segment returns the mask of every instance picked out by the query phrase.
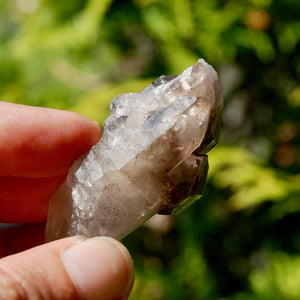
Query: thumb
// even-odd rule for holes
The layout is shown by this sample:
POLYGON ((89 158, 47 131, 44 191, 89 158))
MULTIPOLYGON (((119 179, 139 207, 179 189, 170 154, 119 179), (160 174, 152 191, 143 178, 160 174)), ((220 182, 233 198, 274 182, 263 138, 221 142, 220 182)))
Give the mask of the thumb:
POLYGON ((132 288, 134 276, 133 265, 131 258, 127 250, 122 244, 111 238, 105 237, 100 237, 89 239, 85 239, 81 237, 72 237, 45 244, 17 254, 6 257, 0 260, 0 299, 102 299, 106 300, 113 299, 127 299, 132 288))

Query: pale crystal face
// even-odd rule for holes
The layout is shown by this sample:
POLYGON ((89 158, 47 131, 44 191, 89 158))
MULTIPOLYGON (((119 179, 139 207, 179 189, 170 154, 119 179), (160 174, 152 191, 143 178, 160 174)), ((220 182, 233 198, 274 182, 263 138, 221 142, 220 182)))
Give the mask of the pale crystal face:
POLYGON ((70 170, 67 179, 54 195, 50 202, 46 235, 48 241, 68 236, 77 235, 93 236, 104 235, 120 239, 136 228, 155 213, 170 213, 181 210, 200 197, 205 184, 208 166, 206 153, 217 143, 220 127, 220 119, 222 103, 222 95, 216 72, 201 58, 196 64, 190 67, 179 76, 161 76, 139 93, 122 94, 114 99, 110 105, 111 115, 104 123, 102 139, 91 150, 76 161, 70 170))

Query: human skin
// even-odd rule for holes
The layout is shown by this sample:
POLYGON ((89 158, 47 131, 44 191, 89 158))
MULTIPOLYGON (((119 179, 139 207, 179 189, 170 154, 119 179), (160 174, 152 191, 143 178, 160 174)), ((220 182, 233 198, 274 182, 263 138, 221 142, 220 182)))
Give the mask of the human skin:
POLYGON ((0 103, 0 223, 18 223, 18 225, 1 225, 0 230, 0 294, 0 299, 17 299, 21 298, 54 299, 126 299, 131 291, 134 276, 132 261, 128 252, 122 244, 110 238, 102 237, 87 239, 83 237, 71 237, 43 245, 45 224, 47 216, 48 204, 51 196, 64 180, 70 167, 77 158, 87 151, 99 140, 101 135, 99 125, 95 122, 79 114, 59 110, 26 106, 4 102, 0 103))

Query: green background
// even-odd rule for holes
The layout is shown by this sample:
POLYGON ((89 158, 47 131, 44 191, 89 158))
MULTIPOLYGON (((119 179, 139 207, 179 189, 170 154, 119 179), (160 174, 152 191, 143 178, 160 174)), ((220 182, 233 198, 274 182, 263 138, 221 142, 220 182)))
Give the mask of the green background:
POLYGON ((162 217, 139 229, 124 240, 134 259, 136 270, 136 281, 131 299, 300 299, 300 177, 299 173, 300 67, 300 0, 170 0, 118 0, 69 0, 61 1, 39 0, 0 0, 0 100, 70 110, 82 113, 102 123, 109 114, 108 106, 113 97, 124 92, 139 91, 161 74, 178 74, 201 57, 217 69, 224 91, 223 128, 219 144, 210 154, 210 173, 204 196, 184 212, 176 217, 162 217))

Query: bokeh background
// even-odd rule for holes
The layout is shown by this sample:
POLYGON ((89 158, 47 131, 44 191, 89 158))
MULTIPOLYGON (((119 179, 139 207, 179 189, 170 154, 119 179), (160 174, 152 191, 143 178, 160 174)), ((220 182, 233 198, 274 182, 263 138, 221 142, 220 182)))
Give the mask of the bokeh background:
POLYGON ((203 197, 179 216, 155 218, 124 240, 134 259, 136 268, 136 283, 130 300, 139 299, 300 299, 300 177, 299 173, 300 71, 300 0, 132 0, 71 0, 62 1, 40 0, 0 0, 0 99, 11 102, 65 109, 82 113, 102 123, 109 114, 108 106, 113 97, 123 92, 139 91, 161 74, 177 74, 202 57, 213 65, 218 72, 224 91, 223 128, 219 145, 210 154, 210 169, 208 183, 203 197))

